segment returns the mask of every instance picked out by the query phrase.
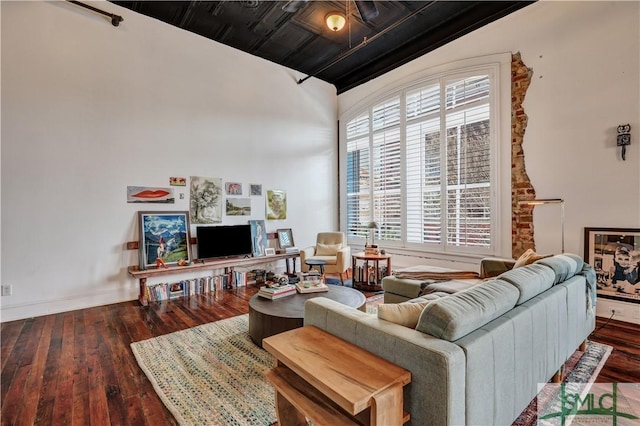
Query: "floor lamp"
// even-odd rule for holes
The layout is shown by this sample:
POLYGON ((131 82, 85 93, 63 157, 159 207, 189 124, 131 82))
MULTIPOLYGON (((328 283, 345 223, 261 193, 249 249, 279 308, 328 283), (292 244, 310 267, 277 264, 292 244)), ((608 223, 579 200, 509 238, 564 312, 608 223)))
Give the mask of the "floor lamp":
POLYGON ((564 199, 539 199, 519 201, 518 204, 521 205, 526 205, 531 206, 553 204, 560 204, 561 210, 561 253, 564 253, 565 246, 564 227, 565 229, 564 222, 564 216, 565 218, 564 209, 564 199))

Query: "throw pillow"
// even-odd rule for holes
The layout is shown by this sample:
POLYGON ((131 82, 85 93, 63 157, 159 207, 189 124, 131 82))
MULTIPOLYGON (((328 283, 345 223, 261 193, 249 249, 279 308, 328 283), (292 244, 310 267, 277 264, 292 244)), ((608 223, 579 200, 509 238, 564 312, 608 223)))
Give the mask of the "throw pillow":
POLYGON ((406 327, 415 328, 418 322, 421 313, 430 301, 429 299, 422 302, 406 302, 398 304, 382 304, 378 306, 378 318, 386 320, 406 327))
POLYGON ((532 249, 528 249, 517 259, 513 269, 531 264, 538 260, 548 257, 553 255, 542 255, 538 254, 532 249))
POLYGON ((341 248, 341 244, 317 244, 316 248, 316 252, 315 255, 320 256, 333 256, 337 255, 337 251, 341 248))

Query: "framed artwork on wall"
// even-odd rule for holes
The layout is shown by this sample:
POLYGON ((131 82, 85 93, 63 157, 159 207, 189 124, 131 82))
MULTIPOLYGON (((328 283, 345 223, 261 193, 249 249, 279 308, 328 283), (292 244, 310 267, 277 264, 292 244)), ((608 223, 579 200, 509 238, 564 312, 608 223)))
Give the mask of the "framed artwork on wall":
POLYGON ((140 269, 146 269, 151 266, 163 263, 168 266, 177 264, 179 260, 191 261, 189 222, 189 211, 159 212, 138 211, 139 226, 140 269))
POLYGON ((253 196, 261 196, 262 194, 262 185, 260 184, 250 184, 250 195, 253 196))
POLYGON ((226 198, 226 216, 242 216, 251 215, 251 200, 248 198, 226 198))
POLYGON ((127 186, 127 203, 156 203, 175 204, 174 189, 172 188, 144 187, 136 186, 127 186))
POLYGON ((226 194, 229 195, 243 195, 242 192, 242 184, 238 182, 226 182, 225 185, 226 194))
POLYGON ((266 203, 266 212, 267 220, 282 220, 286 219, 287 208, 286 197, 286 192, 281 190, 267 190, 266 203))
POLYGON ((640 228, 585 228, 584 238, 585 244, 584 260, 595 268, 597 282, 597 296, 603 298, 635 303, 640 303, 640 228))
POLYGON ((222 179, 218 178, 200 177, 192 176, 190 190, 190 214, 191 222, 195 224, 199 224, 222 223, 222 179))

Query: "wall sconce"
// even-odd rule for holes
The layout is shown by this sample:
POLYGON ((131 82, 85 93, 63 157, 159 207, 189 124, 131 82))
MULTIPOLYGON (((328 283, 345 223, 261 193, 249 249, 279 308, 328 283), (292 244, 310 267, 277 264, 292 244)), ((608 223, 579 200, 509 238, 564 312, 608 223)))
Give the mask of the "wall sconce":
POLYGON ((626 159, 626 146, 631 144, 631 139, 630 130, 631 128, 629 124, 624 125, 619 125, 617 128, 618 135, 617 136, 617 145, 622 147, 621 153, 623 161, 627 160, 626 159))
POLYGON ((333 31, 335 32, 340 30, 344 27, 346 23, 346 19, 344 15, 339 12, 331 12, 325 18, 327 26, 333 31))
POLYGON ((553 204, 560 204, 561 208, 561 253, 564 253, 565 247, 565 234, 564 227, 565 229, 564 221, 565 223, 564 203, 564 199, 536 199, 532 200, 519 201, 517 205, 526 205, 531 206, 553 204))

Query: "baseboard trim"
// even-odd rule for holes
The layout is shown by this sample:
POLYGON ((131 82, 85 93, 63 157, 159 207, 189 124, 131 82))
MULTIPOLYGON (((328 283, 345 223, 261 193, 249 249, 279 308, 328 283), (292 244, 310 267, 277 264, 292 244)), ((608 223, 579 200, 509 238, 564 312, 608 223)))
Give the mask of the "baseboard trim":
POLYGON ((81 295, 71 298, 47 300, 11 305, 3 302, 0 308, 0 323, 59 313, 64 312, 129 301, 138 299, 138 295, 136 291, 129 291, 115 290, 101 293, 81 295))

